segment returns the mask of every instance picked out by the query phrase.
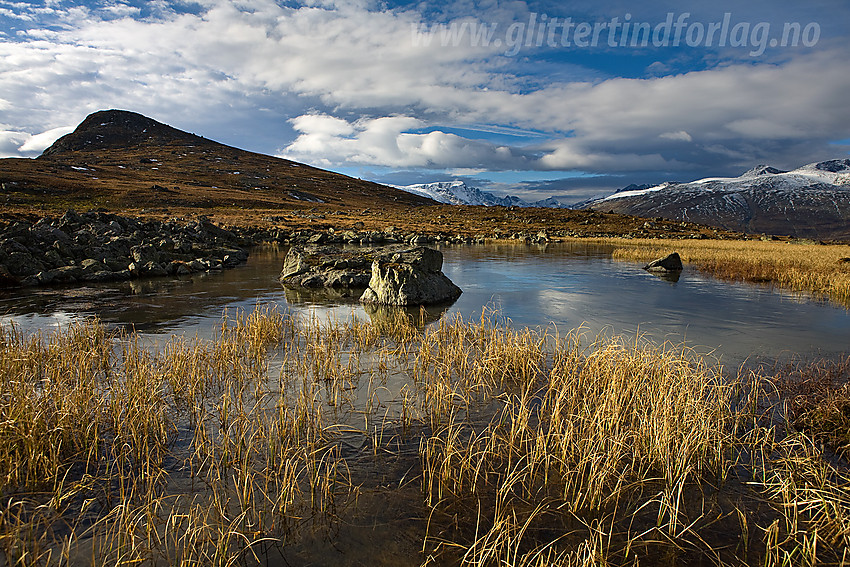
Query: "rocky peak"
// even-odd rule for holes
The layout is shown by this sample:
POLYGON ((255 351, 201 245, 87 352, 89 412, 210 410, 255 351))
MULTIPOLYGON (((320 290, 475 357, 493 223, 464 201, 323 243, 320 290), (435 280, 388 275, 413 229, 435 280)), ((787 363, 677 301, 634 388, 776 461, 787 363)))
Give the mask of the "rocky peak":
POLYGON ((759 164, 749 170, 742 175, 742 177, 753 177, 765 175, 774 175, 783 173, 787 173, 785 171, 763 164, 759 164))
POLYGON ((850 171, 850 159, 844 158, 846 159, 839 159, 829 160, 815 164, 815 168, 818 170, 825 171, 832 173, 839 173, 847 171, 850 171))
POLYGON ((166 125, 137 113, 123 110, 108 110, 92 113, 72 132, 60 138, 43 153, 41 157, 54 156, 69 152, 88 151, 109 148, 123 148, 148 142, 160 144, 179 140, 199 142, 202 138, 166 125))

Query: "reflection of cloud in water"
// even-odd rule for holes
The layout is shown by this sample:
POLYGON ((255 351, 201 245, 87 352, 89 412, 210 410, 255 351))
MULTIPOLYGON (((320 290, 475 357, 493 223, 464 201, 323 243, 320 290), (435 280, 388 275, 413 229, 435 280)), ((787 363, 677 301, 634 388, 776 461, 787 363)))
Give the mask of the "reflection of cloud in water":
POLYGON ((345 323, 352 321, 367 322, 369 319, 360 304, 334 305, 314 305, 299 307, 291 309, 296 318, 305 321, 310 321, 322 324, 331 323, 345 323))
POLYGON ((8 327, 13 325, 22 331, 29 333, 45 330, 65 329, 69 327, 73 324, 85 321, 88 317, 75 313, 63 311, 58 311, 48 314, 39 314, 33 313, 22 315, 0 315, 0 324, 4 327, 8 327))

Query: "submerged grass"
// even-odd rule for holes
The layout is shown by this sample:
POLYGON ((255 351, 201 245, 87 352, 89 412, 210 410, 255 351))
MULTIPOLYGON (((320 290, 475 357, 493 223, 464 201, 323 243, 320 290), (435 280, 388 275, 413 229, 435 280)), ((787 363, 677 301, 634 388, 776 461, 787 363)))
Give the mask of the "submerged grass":
POLYGON ((677 250, 685 263, 692 264, 702 271, 724 279, 773 284, 779 287, 797 292, 808 292, 828 298, 850 307, 850 248, 846 245, 829 245, 803 244, 781 241, 713 240, 658 240, 638 239, 626 241, 621 239, 610 239, 598 241, 614 247, 613 258, 636 261, 649 261, 677 250))
POLYGON ((320 532, 331 541, 365 489, 391 493, 415 479, 421 487, 421 556, 404 558, 411 565, 517 566, 662 564, 797 565, 848 561, 850 494, 846 470, 822 457, 816 436, 780 407, 772 382, 754 373, 728 376, 685 349, 615 338, 510 329, 485 312, 479 321, 444 320, 423 329, 416 317, 402 312, 377 324, 303 319, 263 307, 226 318, 212 339, 173 337, 162 344, 147 344, 136 334, 111 333, 95 320, 49 334, 24 335, 14 328, 0 328, 0 546, 4 565, 240 565, 280 563, 309 535, 320 532), (401 463, 397 478, 385 468, 389 461, 401 463))
POLYGON ((815 441, 835 452, 845 459, 850 458, 850 356, 842 359, 813 362, 798 362, 789 364, 784 368, 778 369, 777 383, 787 397, 786 410, 788 419, 796 429, 807 432, 815 441))

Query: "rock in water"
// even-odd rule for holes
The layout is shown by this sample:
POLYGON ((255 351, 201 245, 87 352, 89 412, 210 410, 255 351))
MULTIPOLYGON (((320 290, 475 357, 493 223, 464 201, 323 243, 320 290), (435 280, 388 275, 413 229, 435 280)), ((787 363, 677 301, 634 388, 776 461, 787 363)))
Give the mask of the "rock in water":
POLYGON ((681 272, 683 269, 683 265, 680 256, 676 251, 664 257, 657 259, 644 266, 644 270, 655 272, 681 272))
POLYGON ((290 287, 332 290, 365 289, 360 299, 364 303, 405 306, 410 305, 425 305, 447 302, 457 298, 462 292, 441 271, 443 255, 432 248, 397 245, 378 247, 344 248, 332 246, 308 246, 291 248, 284 261, 280 279, 283 284, 290 287))
POLYGON ((457 298, 463 292, 450 279, 441 272, 443 258, 440 252, 430 248, 416 247, 383 255, 373 261, 369 286, 360 298, 360 302, 390 305, 426 305, 451 301, 457 298))
POLYGON ((371 265, 379 252, 375 248, 361 249, 343 249, 332 246, 308 246, 304 247, 291 247, 285 258, 280 277, 281 282, 288 285, 307 288, 366 288, 371 277, 371 265))

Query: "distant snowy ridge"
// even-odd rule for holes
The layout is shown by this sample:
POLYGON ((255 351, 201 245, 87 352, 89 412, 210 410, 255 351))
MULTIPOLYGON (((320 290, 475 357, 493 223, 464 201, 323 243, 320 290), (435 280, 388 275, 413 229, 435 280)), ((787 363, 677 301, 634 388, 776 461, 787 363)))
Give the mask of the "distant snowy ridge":
POLYGON ((411 193, 430 198, 444 204, 461 205, 535 207, 560 208, 568 208, 552 197, 534 202, 529 202, 514 196, 499 197, 493 194, 467 185, 462 181, 454 181, 452 182, 438 182, 394 187, 411 193))
POLYGON ((707 178, 687 183, 666 182, 658 185, 633 189, 629 187, 591 203, 595 205, 605 201, 639 196, 657 192, 672 191, 679 193, 689 191, 707 191, 744 192, 754 190, 782 191, 787 192, 802 191, 844 189, 850 188, 850 159, 837 159, 807 165, 787 172, 765 165, 758 165, 737 178, 707 178))
POLYGON ((667 182, 651 186, 630 186, 605 197, 583 203, 580 207, 645 217, 657 217, 701 223, 744 232, 790 235, 802 238, 850 239, 850 159, 843 158, 809 164, 790 171, 784 171, 764 165, 756 166, 738 177, 725 178, 713 177, 686 183, 667 182))

